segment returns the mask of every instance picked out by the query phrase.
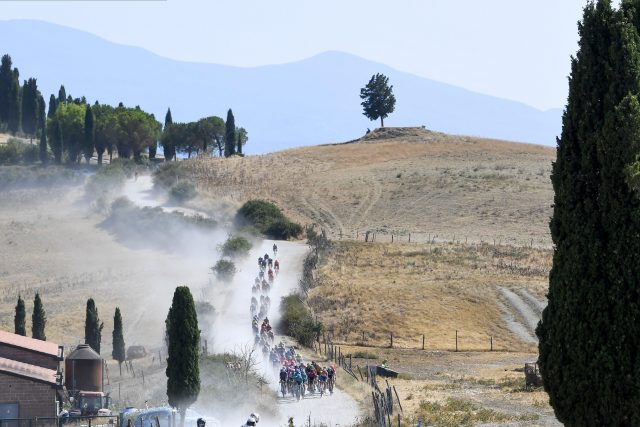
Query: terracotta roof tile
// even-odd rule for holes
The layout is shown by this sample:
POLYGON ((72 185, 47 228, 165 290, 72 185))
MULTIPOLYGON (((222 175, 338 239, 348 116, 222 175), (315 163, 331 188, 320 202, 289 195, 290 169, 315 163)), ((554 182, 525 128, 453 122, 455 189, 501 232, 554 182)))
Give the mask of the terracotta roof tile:
POLYGON ((3 358, 0 358, 0 372, 4 372, 48 383, 54 385, 56 384, 56 371, 25 363, 3 358))
POLYGON ((52 343, 53 342, 39 340, 4 331, 0 331, 0 343, 4 343, 13 346, 18 347, 53 356, 58 356, 58 344, 52 343))

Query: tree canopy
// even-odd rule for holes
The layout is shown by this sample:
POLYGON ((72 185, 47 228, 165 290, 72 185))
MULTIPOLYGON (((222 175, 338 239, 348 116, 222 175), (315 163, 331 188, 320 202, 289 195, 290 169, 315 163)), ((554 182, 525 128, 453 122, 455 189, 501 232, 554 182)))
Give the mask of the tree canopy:
POLYGON ((86 309, 85 332, 85 343, 89 345, 95 351, 100 355, 101 338, 101 334, 104 324, 100 320, 98 314, 98 310, 93 299, 89 298, 87 302, 86 309))
POLYGON ((26 336, 26 313, 24 300, 19 295, 16 307, 15 306, 14 327, 14 333, 19 335, 26 336))
POLYGON ((34 307, 32 317, 32 338, 46 341, 45 327, 46 325, 46 316, 39 293, 36 293, 34 300, 34 307))
POLYGON ((553 166, 554 210, 550 225, 554 246, 553 263, 549 278, 548 303, 538 327, 540 368, 546 389, 557 418, 567 426, 605 425, 610 426, 640 425, 640 323, 639 286, 640 267, 640 192, 634 186, 634 177, 640 169, 640 38, 638 30, 640 19, 640 0, 623 1, 619 10, 613 10, 610 1, 600 0, 586 6, 579 28, 580 40, 576 57, 572 58, 568 101, 563 117, 562 133, 557 142, 557 159, 553 166))
POLYGON ((388 83, 389 78, 382 74, 378 73, 373 75, 365 87, 361 89, 360 96, 363 101, 361 104, 364 110, 363 114, 368 118, 373 121, 380 118, 381 122, 381 127, 384 127, 384 119, 395 110, 396 99, 393 93, 393 86, 388 83))

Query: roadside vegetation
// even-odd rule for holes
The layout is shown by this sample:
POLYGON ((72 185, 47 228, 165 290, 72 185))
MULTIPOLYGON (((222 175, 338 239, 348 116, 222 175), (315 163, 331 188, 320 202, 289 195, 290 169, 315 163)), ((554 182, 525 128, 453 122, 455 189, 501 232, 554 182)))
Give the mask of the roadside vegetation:
POLYGON ((286 240, 299 237, 303 231, 302 226, 294 222, 287 218, 279 207, 272 203, 262 200, 251 200, 244 203, 238 211, 236 215, 236 223, 241 226, 253 226, 266 236, 273 239, 277 239, 286 240))
POLYGON ((280 311, 281 317, 279 327, 280 332, 296 339, 302 345, 309 347, 313 346, 314 342, 319 341, 323 328, 322 323, 315 321, 311 312, 297 294, 293 294, 282 298, 280 306, 280 311))
POLYGON ((234 258, 243 258, 249 255, 252 245, 245 237, 239 236, 229 235, 226 241, 220 246, 220 250, 223 256, 234 258))

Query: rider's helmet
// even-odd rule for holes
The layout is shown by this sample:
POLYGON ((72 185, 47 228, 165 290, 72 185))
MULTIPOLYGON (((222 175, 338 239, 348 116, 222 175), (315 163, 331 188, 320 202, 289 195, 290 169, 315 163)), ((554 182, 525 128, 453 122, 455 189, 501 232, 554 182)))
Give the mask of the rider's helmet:
POLYGON ((205 420, 202 418, 198 418, 197 421, 197 427, 204 427, 205 425, 205 420))
POLYGON ((258 423, 260 419, 260 417, 258 413, 253 413, 249 416, 252 417, 256 420, 256 423, 258 423))
POLYGON ((250 416, 245 425, 246 426, 256 426, 257 422, 255 418, 250 416))

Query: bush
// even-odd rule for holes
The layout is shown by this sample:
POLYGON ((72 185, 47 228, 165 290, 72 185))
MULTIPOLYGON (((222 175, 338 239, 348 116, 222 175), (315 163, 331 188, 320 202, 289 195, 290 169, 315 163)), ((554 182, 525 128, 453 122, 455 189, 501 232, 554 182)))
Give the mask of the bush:
POLYGON ((236 223, 242 226, 250 225, 257 228, 262 233, 273 239, 286 239, 298 237, 302 232, 302 226, 289 220, 275 204, 261 200, 250 200, 243 205, 238 211, 236 215, 236 223))
POLYGON ((294 223, 286 219, 281 219, 283 220, 278 220, 270 224, 265 231, 265 234, 272 239, 276 239, 287 240, 290 238, 295 238, 299 236, 302 232, 302 227, 300 224, 294 223))
POLYGON ((179 162, 165 162, 153 173, 153 182, 155 187, 158 188, 170 189, 187 176, 186 175, 184 170, 179 162))
POLYGON ((303 346, 311 347, 315 341, 319 340, 323 327, 321 322, 315 322, 310 310, 304 304, 298 295, 293 294, 282 298, 280 309, 281 316, 279 328, 279 332, 290 336, 294 338, 303 346))
POLYGON ((171 198, 176 201, 181 202, 189 200, 193 198, 197 195, 197 192, 194 185, 190 182, 182 180, 178 182, 170 188, 169 193, 171 198))
POLYGON ((231 281, 237 271, 234 263, 230 260, 220 259, 211 269, 216 275, 220 280, 227 281, 231 281))
POLYGON ((42 167, 38 166, 5 166, 0 169, 0 189, 15 188, 40 187, 49 187, 67 185, 74 185, 82 183, 84 177, 73 170, 57 166, 42 167))
POLYGON ((229 236, 225 243, 221 245, 220 249, 223 256, 227 256, 233 258, 240 257, 244 257, 248 255, 250 250, 252 246, 250 242, 245 238, 240 236, 229 236))
POLYGON ((29 144, 14 138, 10 138, 6 144, 0 145, 0 164, 7 165, 13 165, 21 163, 30 164, 35 163, 39 158, 39 146, 36 144, 29 144))
POLYGON ((142 168, 131 159, 118 158, 113 160, 110 164, 99 167, 94 175, 90 177, 86 184, 85 191, 87 195, 91 195, 95 199, 117 191, 123 186, 126 179, 131 178, 138 169, 142 168))

